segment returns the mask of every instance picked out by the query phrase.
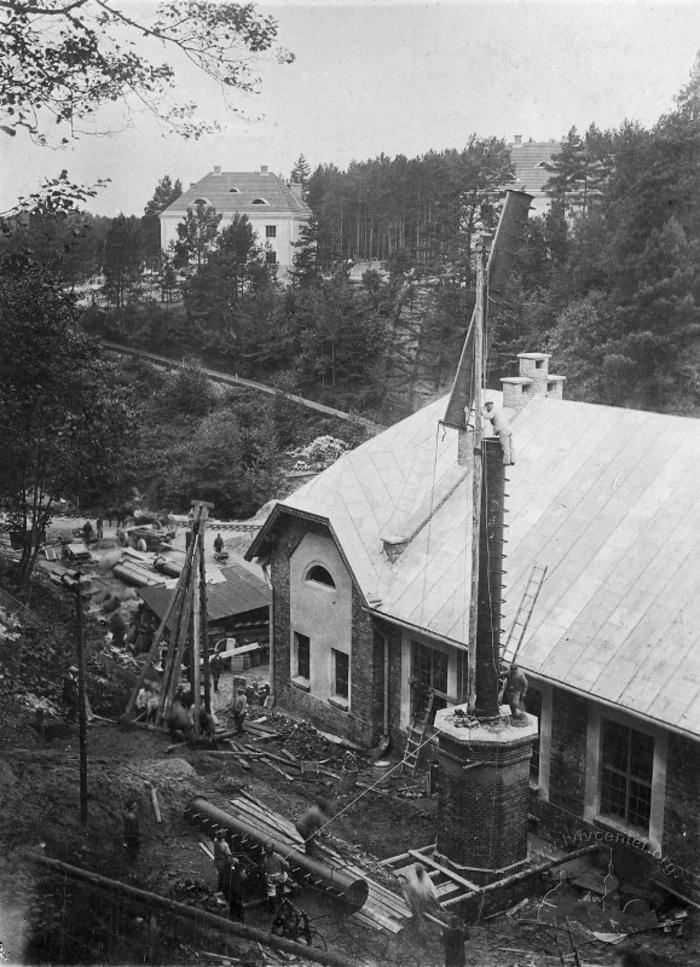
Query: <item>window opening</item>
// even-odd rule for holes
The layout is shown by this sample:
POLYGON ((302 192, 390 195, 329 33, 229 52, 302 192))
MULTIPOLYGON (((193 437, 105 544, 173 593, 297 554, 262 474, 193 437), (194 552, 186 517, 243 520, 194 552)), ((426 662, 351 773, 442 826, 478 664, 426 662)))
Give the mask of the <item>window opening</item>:
POLYGON ((295 676, 306 680, 310 680, 310 640, 308 636, 295 632, 295 657, 296 661, 295 676))
POLYGON ((654 742, 653 738, 618 723, 603 719, 602 725, 601 790, 601 814, 617 818, 634 827, 648 831, 651 809, 654 742))
POLYGON ((430 688, 435 693, 432 706, 431 725, 434 712, 447 706, 448 702, 447 688, 448 676, 448 654, 412 641, 411 674, 412 685, 411 692, 411 714, 417 718, 423 718, 430 688))
POLYGON ((265 199, 261 198, 256 198, 252 200, 252 205, 267 205, 268 203, 265 199))
POLYGON ((277 257, 275 251, 267 251, 266 254, 266 263, 269 265, 275 265, 277 262, 277 257))
POLYGON ((349 656, 345 653, 332 648, 334 691, 334 695, 347 701, 349 697, 349 656))
POLYGON ((266 238, 276 238, 276 225, 266 225, 266 238))
POLYGON ((240 190, 236 187, 232 187, 227 191, 230 193, 240 193, 240 190))
POLYGON ((314 565, 308 570, 306 577, 306 581, 312 581, 323 584, 327 586, 335 588, 336 585, 331 575, 327 569, 320 565, 314 565))

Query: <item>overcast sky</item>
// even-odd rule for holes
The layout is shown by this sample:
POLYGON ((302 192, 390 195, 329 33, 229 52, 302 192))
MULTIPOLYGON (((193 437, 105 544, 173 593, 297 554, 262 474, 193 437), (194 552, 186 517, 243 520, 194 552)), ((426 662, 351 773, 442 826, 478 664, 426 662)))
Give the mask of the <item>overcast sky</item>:
POLYGON ((380 154, 414 156, 428 150, 463 146, 468 135, 558 139, 573 125, 583 131, 592 121, 602 128, 619 126, 626 118, 648 125, 673 106, 673 98, 688 79, 700 42, 700 2, 648 3, 637 0, 598 3, 444 0, 426 0, 422 3, 331 0, 286 1, 259 6, 279 19, 279 42, 297 55, 292 66, 265 65, 262 94, 236 102, 261 120, 227 119, 215 89, 192 72, 184 80, 183 97, 198 99, 227 127, 222 134, 186 143, 163 131, 149 117, 134 115, 132 125, 109 137, 84 138, 65 151, 37 148, 18 135, 14 140, 0 134, 3 177, 0 186, 0 208, 5 208, 63 168, 82 183, 110 177, 111 185, 89 204, 92 212, 140 214, 160 178, 167 173, 188 185, 219 164, 226 170, 255 170, 262 164, 286 176, 301 152, 313 166, 332 162, 339 166, 380 154))

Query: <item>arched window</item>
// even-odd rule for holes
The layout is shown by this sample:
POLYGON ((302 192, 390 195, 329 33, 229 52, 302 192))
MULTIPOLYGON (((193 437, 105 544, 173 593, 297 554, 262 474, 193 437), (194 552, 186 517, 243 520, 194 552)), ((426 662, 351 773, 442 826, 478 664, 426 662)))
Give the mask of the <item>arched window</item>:
POLYGON ((308 571, 306 575, 306 581, 313 581, 334 588, 336 587, 335 583, 331 575, 326 568, 320 565, 313 565, 308 571))
POLYGON ((253 198, 252 205, 266 205, 270 204, 263 198, 259 197, 254 199, 253 198))
POLYGON ((236 187, 232 187, 227 191, 230 193, 240 193, 239 189, 236 187))
POLYGON ((205 198, 196 198, 192 204, 195 206, 209 206, 210 202, 205 198))

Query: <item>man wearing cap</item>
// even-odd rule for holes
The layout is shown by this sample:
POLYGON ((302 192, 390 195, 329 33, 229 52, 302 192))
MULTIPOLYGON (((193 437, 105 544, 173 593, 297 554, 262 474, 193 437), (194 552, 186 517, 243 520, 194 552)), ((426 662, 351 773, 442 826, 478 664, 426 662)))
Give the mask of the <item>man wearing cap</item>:
POLYGON ((219 828, 216 832, 214 840, 214 865, 217 871, 217 890, 227 896, 229 895, 230 876, 233 859, 230 847, 225 837, 225 830, 219 828))
POLYGON ((273 841, 265 842, 262 867, 266 880, 267 887, 268 907, 274 911, 277 899, 282 896, 285 884, 289 877, 289 865, 287 861, 276 853, 273 841))
POLYGON ((515 465, 511 428, 507 418, 502 410, 496 408, 493 402, 489 401, 485 403, 482 413, 490 421, 495 434, 499 439, 503 455, 503 461, 504 465, 515 465))

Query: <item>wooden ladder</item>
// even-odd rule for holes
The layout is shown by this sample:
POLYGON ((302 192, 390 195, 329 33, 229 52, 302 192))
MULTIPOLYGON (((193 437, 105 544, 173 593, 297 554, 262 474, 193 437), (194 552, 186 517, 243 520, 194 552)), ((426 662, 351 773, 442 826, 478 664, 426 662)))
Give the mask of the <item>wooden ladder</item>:
POLYGON ((501 652, 501 662, 510 666, 515 663, 519 651, 536 602, 547 574, 548 566, 536 565, 533 566, 513 623, 501 652))
POLYGON ((414 773, 419 761, 420 754, 428 724, 431 716, 434 698, 434 693, 431 688, 423 717, 419 719, 413 717, 409 725, 401 767, 402 772, 409 770, 414 773))

